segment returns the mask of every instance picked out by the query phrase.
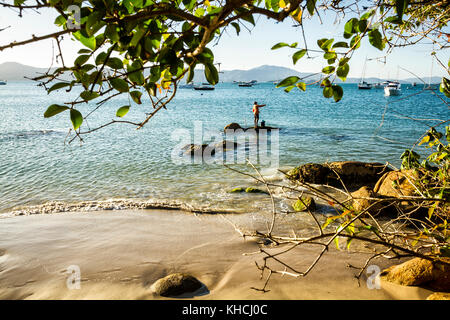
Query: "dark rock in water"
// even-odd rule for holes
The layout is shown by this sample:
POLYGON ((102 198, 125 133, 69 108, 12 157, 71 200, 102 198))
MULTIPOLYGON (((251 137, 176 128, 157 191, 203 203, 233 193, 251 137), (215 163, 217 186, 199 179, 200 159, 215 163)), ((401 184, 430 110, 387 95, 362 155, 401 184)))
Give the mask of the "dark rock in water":
POLYGON ((343 187, 341 180, 348 188, 356 189, 365 185, 373 187, 383 173, 392 170, 380 163, 369 163, 353 161, 340 161, 326 164, 309 163, 295 168, 291 170, 287 173, 289 179, 306 183, 321 184, 325 184, 341 188, 343 187))
POLYGON ((194 277, 190 275, 181 273, 175 273, 167 276, 156 281, 151 287, 152 292, 157 295, 167 297, 179 296, 179 295, 187 293, 191 293, 201 288, 204 285, 194 277))
POLYGON ((222 140, 224 141, 215 144, 214 147, 216 151, 222 151, 233 150, 237 148, 240 144, 236 142, 227 140, 222 140))
POLYGON ((184 150, 184 155, 188 155, 192 156, 196 155, 203 156, 205 149, 209 147, 211 150, 210 155, 214 155, 215 153, 215 148, 212 146, 207 145, 209 144, 196 145, 198 144, 188 144, 181 149, 184 150))
POLYGON ((238 193, 245 192, 245 188, 241 187, 236 187, 229 191, 231 193, 238 193))
POLYGON ((224 128, 225 132, 227 130, 233 130, 244 129, 237 123, 231 123, 227 125, 224 128))
POLYGON ((299 212, 306 211, 308 210, 313 211, 316 209, 316 205, 314 200, 312 197, 308 196, 303 196, 303 197, 295 202, 292 206, 294 210, 299 212))

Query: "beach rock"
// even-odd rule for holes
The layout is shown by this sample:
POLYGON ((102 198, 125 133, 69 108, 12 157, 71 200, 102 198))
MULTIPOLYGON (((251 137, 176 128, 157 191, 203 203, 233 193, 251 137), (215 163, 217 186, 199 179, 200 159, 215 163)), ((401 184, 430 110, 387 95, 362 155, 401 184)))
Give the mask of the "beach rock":
MULTIPOLYGON (((358 211, 362 211, 371 206, 375 201, 376 200, 364 199, 362 198, 376 198, 379 196, 372 189, 366 186, 364 186, 362 187, 356 191, 351 193, 352 198, 348 200, 351 201, 351 204, 354 210, 358 211)), ((381 209, 382 205, 381 203, 370 208, 369 212, 372 213, 377 213, 381 209)))
POLYGON ((167 297, 179 296, 179 295, 193 292, 201 288, 204 285, 194 277, 190 275, 181 273, 175 273, 167 276, 156 281, 151 287, 151 291, 156 295, 167 297))
MULTIPOLYGON (((192 156, 196 155, 203 156, 204 153, 206 148, 210 146, 207 144, 198 145, 196 144, 188 144, 181 149, 184 150, 183 154, 187 156, 192 156)), ((214 147, 210 147, 211 149, 210 155, 214 155, 215 153, 215 149, 214 147)))
POLYGON ((257 188, 251 187, 249 187, 245 189, 245 192, 248 193, 259 193, 268 194, 268 192, 264 190, 257 188))
POLYGON ((320 164, 312 163, 309 163, 302 165, 291 170, 287 174, 290 180, 297 180, 301 182, 317 184, 325 184, 327 180, 327 177, 330 173, 330 169, 320 164))
POLYGON ((233 130, 244 129, 237 123, 231 123, 227 125, 224 128, 225 132, 227 130, 233 130))
MULTIPOLYGON (((393 266, 383 271, 380 275, 381 279, 394 283, 407 286, 425 286, 434 290, 441 291, 450 291, 450 266, 439 264, 425 259, 415 258, 399 265, 393 266)), ((450 264, 450 258, 440 258, 444 261, 450 264)))
POLYGON ((380 163, 371 163, 355 161, 340 161, 328 163, 328 166, 332 172, 328 178, 329 184, 342 188, 342 184, 339 180, 338 176, 341 178, 345 185, 350 187, 367 185, 368 186, 374 186, 383 173, 392 170, 380 163))
POLYGON ((295 211, 300 212, 310 210, 308 211, 313 211, 316 209, 316 205, 315 202, 313 198, 309 196, 302 196, 300 201, 300 199, 295 202, 294 202, 292 206, 295 211))
POLYGON ((404 170, 400 171, 393 171, 385 173, 377 182, 374 188, 374 192, 387 197, 394 197, 411 196, 415 195, 415 188, 411 182, 413 182, 418 178, 418 174, 413 170, 404 170))
POLYGON ((295 168, 291 170, 287 173, 289 179, 306 183, 321 184, 325 184, 341 188, 343 187, 340 178, 347 187, 358 188, 365 185, 370 186, 374 185, 378 180, 383 172, 390 170, 380 163, 369 163, 354 161, 340 161, 326 164, 308 163, 295 168))
POLYGON ((240 144, 236 142, 228 140, 224 140, 215 144, 214 145, 215 151, 222 151, 233 150, 237 148, 240 144))
POLYGON ((450 300, 450 293, 440 292, 436 292, 428 296, 426 300, 450 300))

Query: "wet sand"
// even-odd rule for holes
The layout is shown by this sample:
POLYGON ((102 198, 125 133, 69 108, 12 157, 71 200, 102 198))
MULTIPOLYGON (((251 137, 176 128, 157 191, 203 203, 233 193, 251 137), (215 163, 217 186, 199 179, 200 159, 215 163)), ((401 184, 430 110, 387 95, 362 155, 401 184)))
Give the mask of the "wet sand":
MULTIPOLYGON (((270 291, 265 294, 250 288, 260 288, 265 284, 254 264, 261 261, 262 254, 251 254, 259 251, 259 244, 253 239, 244 240, 231 224, 220 215, 196 215, 179 211, 155 210, 125 211, 43 214, 28 216, 19 216, 0 219, 0 299, 161 299, 152 295, 150 287, 155 280, 174 272, 188 272, 204 283, 207 289, 187 298, 200 299, 425 299, 430 292, 422 289, 402 287, 382 282, 381 289, 369 289, 366 284, 366 274, 360 279, 361 287, 353 276, 359 271, 347 265, 362 266, 369 254, 360 252, 352 253, 330 250, 308 276, 297 278, 287 276, 273 275, 268 287, 270 291), (67 282, 71 275, 67 272, 78 266, 81 273, 80 289, 68 289, 67 282)), ((305 270, 314 259, 320 247, 309 247, 287 254, 285 260, 297 269, 305 270)), ((227 219, 241 225, 253 226, 252 218, 245 215, 226 215, 227 219)), ((397 262, 373 261, 382 269, 397 262)))

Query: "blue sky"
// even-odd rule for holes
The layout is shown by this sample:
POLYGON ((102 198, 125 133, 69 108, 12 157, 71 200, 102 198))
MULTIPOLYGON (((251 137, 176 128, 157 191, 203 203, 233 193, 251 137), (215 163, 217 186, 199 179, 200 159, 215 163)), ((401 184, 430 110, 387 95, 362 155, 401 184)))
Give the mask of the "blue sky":
MULTIPOLYGON (((312 53, 312 59, 304 57, 294 66, 291 57, 295 50, 287 48, 283 48, 276 50, 269 49, 278 42, 285 42, 289 43, 298 42, 301 47, 303 43, 300 28, 293 27, 293 20, 288 20, 283 23, 275 23, 263 17, 256 17, 257 27, 247 24, 250 31, 242 26, 240 37, 236 36, 235 30, 231 27, 216 46, 210 45, 215 54, 215 60, 221 63, 222 70, 243 69, 249 69, 266 64, 288 67, 301 72, 319 72, 323 66, 324 61, 319 53, 312 53)), ((409 70, 426 79, 430 76, 432 68, 432 59, 429 53, 432 49, 432 44, 423 44, 415 46, 396 50, 387 57, 387 63, 383 64, 374 60, 367 62, 365 76, 394 79, 410 78, 414 76, 399 69, 398 66, 409 70)), ((52 24, 57 14, 49 10, 44 11, 40 14, 29 12, 24 14, 24 18, 20 19, 14 11, 4 8, 0 8, 0 29, 10 25, 10 29, 0 32, 0 44, 5 44, 15 40, 29 39, 32 34, 41 35, 59 30, 52 24)), ((0 63, 14 61, 29 65, 41 67, 48 67, 52 60, 52 39, 37 43, 6 50, 0 53, 0 63)), ((316 16, 304 23, 309 49, 318 49, 316 40, 322 38, 342 39, 343 25, 334 24, 336 16, 332 14, 325 15, 321 13, 322 25, 316 16)), ((351 67, 349 77, 361 77, 366 57, 370 59, 383 56, 382 52, 370 46, 366 41, 354 56, 350 64, 351 67)), ((66 61, 73 60, 80 45, 66 37, 62 47, 66 61)), ((433 68, 433 76, 445 76, 443 68, 434 63, 433 68)), ((438 56, 445 64, 449 57, 448 51, 438 52, 438 56)))

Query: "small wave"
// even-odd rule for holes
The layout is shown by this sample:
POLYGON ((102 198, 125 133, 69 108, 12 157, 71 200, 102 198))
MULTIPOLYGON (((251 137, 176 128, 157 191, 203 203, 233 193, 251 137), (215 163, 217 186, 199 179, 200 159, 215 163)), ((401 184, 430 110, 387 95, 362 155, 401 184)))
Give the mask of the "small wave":
POLYGON ((4 217, 20 216, 27 215, 60 213, 69 212, 86 212, 112 210, 146 210, 150 209, 169 210, 177 210, 202 214, 221 214, 240 213, 234 210, 220 209, 212 209, 208 207, 195 207, 189 204, 177 201, 142 200, 126 199, 110 199, 112 200, 96 201, 86 201, 74 203, 70 203, 59 201, 53 201, 40 205, 23 207, 1 215, 4 217))

